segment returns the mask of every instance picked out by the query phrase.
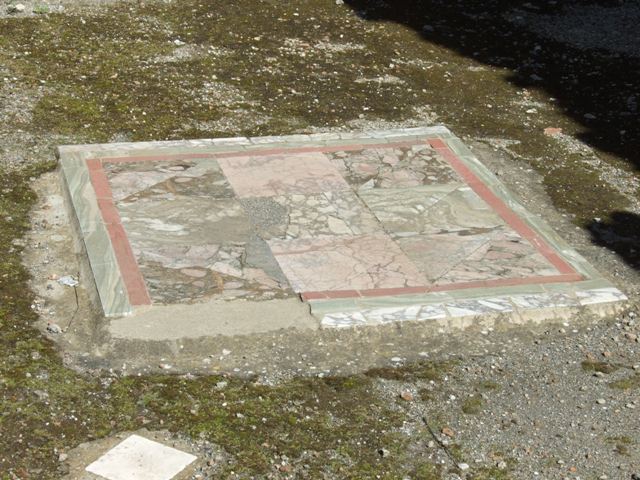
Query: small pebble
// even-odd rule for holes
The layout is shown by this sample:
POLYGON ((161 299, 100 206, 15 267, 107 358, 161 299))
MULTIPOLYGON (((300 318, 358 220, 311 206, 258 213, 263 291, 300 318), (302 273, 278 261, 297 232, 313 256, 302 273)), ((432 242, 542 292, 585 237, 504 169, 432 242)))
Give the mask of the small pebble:
POLYGON ((7 10, 8 10, 9 13, 20 13, 24 12, 26 8, 24 4, 19 3, 12 6, 9 6, 7 10))
POLYGON ((404 390, 400 395, 400 397, 404 400, 409 402, 414 400, 413 394, 409 391, 404 390))
POLYGON ((56 334, 62 333, 62 331, 61 327, 54 323, 49 323, 46 328, 47 331, 51 333, 56 334))
POLYGON ((596 400, 596 403, 602 405, 606 403, 606 400, 604 398, 600 398, 596 400))

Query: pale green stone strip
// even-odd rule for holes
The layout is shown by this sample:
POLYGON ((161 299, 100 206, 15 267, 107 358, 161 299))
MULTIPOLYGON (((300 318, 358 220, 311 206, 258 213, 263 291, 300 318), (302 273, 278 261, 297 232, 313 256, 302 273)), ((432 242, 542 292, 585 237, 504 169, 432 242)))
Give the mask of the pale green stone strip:
MULTIPOLYGON (((605 279, 602 277, 573 283, 575 290, 588 290, 593 289, 608 288, 613 287, 612 283, 605 279)), ((555 284, 551 284, 544 287, 548 289, 553 288, 555 284)))
POLYGON ((77 154, 71 152, 69 160, 64 154, 61 160, 61 171, 67 191, 67 195, 80 230, 81 240, 88 259, 104 315, 108 317, 126 315, 132 312, 131 308, 108 233, 102 219, 85 161, 78 162, 77 154))
POLYGON ((97 264, 91 263, 91 267, 93 272, 98 292, 105 316, 108 317, 115 317, 128 315, 132 313, 132 308, 129 301, 125 286, 121 277, 117 263, 111 263, 97 264))
POLYGON ((454 137, 446 140, 446 142, 450 148, 457 156, 462 157, 474 157, 473 153, 458 137, 454 137))

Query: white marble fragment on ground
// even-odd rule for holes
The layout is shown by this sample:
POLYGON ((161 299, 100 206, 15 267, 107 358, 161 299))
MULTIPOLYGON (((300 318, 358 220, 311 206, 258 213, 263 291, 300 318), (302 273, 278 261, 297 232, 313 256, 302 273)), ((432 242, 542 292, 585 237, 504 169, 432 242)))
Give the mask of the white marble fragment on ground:
POLYGON ((108 480, 170 480, 198 458, 192 455, 137 435, 131 435, 88 466, 85 471, 101 476, 108 480))

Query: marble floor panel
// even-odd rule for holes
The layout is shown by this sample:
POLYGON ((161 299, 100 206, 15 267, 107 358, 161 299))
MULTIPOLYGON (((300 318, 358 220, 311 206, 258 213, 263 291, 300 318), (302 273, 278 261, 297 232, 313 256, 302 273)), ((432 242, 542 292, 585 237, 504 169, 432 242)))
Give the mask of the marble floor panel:
POLYGON ((521 318, 526 309, 515 300, 527 295, 547 305, 546 289, 566 296, 574 307, 618 302, 625 297, 543 222, 532 217, 471 152, 443 126, 386 131, 312 134, 295 136, 60 147, 61 169, 103 312, 108 318, 168 307, 199 309, 217 302, 260 303, 307 302, 320 325, 339 327, 413 320, 432 321, 499 312, 521 318))

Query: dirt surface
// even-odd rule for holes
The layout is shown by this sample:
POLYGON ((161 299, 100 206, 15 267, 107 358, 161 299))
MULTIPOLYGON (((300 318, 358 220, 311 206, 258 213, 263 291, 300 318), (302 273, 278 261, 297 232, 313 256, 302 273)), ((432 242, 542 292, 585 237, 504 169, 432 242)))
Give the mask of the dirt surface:
POLYGON ((638 14, 638 3, 474 2, 382 2, 314 0, 302 4, 275 1, 85 4, 65 3, 62 13, 48 13, 25 1, 25 12, 9 13, 5 3, 0 10, 0 296, 0 345, 5 354, 0 360, 0 479, 62 478, 73 466, 67 453, 81 444, 131 430, 170 431, 198 451, 213 452, 199 478, 305 478, 528 479, 533 478, 632 479, 640 475, 638 300, 638 86, 637 39, 623 27, 606 40, 591 20, 600 12, 601 26, 638 14), (571 317, 564 324, 486 329, 479 325, 457 333, 434 332, 428 325, 303 337, 290 330, 266 338, 222 338, 200 345, 163 344, 142 353, 132 365, 117 364, 117 348, 102 330, 82 288, 62 287, 53 276, 77 275, 80 270, 61 205, 57 175, 51 172, 54 145, 97 141, 211 137, 423 125, 442 122, 467 141, 533 213, 541 214, 583 255, 631 297, 627 312, 601 319, 571 317), (61 354, 56 344, 85 345, 105 361, 61 354), (567 38, 568 27, 581 32, 567 38))

